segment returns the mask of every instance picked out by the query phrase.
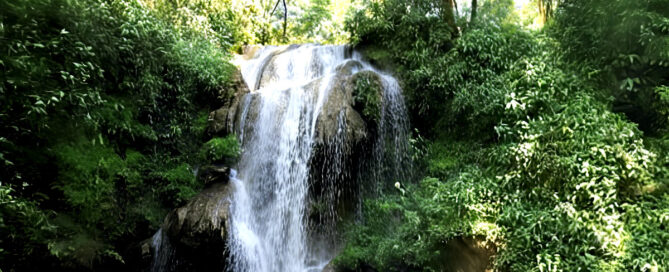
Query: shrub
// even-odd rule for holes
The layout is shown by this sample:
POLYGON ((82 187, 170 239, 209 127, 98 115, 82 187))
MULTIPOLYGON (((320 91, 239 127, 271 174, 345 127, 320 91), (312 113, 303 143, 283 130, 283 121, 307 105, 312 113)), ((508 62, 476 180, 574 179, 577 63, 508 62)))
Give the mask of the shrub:
POLYGON ((193 196, 202 188, 202 184, 198 183, 196 179, 194 170, 187 163, 183 163, 171 168, 169 168, 159 173, 160 177, 166 182, 166 184, 163 190, 166 197, 172 202, 178 205, 182 205, 193 196))
POLYGON ((214 163, 219 163, 232 164, 236 161, 240 154, 241 150, 239 144, 235 135, 230 135, 223 138, 215 138, 210 140, 203 145, 201 152, 202 156, 208 161, 214 163))
POLYGON ((381 94, 382 96, 381 84, 378 78, 374 73, 362 72, 355 75, 352 79, 354 83, 353 95, 354 107, 360 112, 365 119, 371 122, 378 122, 381 115, 382 99, 381 94))

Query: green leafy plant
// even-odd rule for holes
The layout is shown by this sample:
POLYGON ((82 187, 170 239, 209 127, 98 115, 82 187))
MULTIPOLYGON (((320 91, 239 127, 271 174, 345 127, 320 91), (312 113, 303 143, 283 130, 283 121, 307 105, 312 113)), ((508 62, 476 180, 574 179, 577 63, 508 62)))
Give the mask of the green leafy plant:
POLYGON ((381 84, 377 76, 372 73, 360 72, 351 79, 354 83, 353 95, 354 107, 361 112, 363 117, 367 120, 373 122, 378 122, 381 116, 382 102, 382 96, 381 84))
POLYGON ((214 138, 205 143, 202 148, 201 153, 204 158, 208 161, 214 163, 225 163, 230 164, 235 162, 240 155, 241 151, 239 144, 235 135, 229 135, 223 138, 214 138))

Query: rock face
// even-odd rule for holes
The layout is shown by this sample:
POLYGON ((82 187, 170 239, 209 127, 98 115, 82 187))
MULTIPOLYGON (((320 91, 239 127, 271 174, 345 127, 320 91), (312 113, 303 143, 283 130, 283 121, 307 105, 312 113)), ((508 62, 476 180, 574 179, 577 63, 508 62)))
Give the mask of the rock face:
POLYGON ((198 173, 198 179, 202 181, 207 186, 211 184, 228 182, 229 177, 230 173, 230 168, 224 165, 208 165, 210 166, 205 166, 200 169, 198 173))
POLYGON ((209 136, 222 136, 235 131, 234 128, 236 121, 240 118, 239 113, 241 102, 250 91, 243 79, 241 73, 238 69, 233 76, 231 86, 227 88, 222 88, 219 92, 219 98, 222 105, 220 108, 210 113, 208 120, 208 126, 206 131, 209 136))
POLYGON ((229 225, 229 212, 231 189, 227 181, 213 184, 198 194, 184 206, 174 210, 166 217, 161 229, 154 237, 151 242, 153 260, 151 272, 190 271, 224 271, 227 267, 227 253, 226 249, 229 225))
POLYGON ((188 204, 171 212, 166 218, 163 224, 163 229, 171 240, 176 245, 181 245, 187 248, 195 250, 205 247, 215 247, 224 246, 229 225, 228 218, 231 190, 227 183, 216 183, 203 191, 190 200, 188 204))
MULTIPOLYGON (((346 140, 352 145, 364 141, 368 135, 368 122, 363 119, 361 113, 354 106, 353 92, 355 85, 356 73, 363 68, 361 62, 350 60, 337 68, 337 73, 330 87, 329 94, 318 117, 316 135, 316 144, 331 143, 340 127, 340 116, 343 112, 346 129, 346 140)), ((256 119, 260 104, 256 94, 252 93, 248 86, 251 85, 255 89, 272 84, 275 67, 275 59, 279 57, 282 52, 293 49, 296 45, 273 52, 262 65, 262 72, 254 82, 245 82, 239 70, 233 77, 235 91, 233 96, 223 102, 222 107, 210 113, 208 121, 209 122, 207 131, 212 135, 226 135, 232 133, 239 134, 243 131, 250 131, 254 128, 247 126, 256 119)), ((319 79, 306 85, 305 89, 310 92, 316 92, 322 87, 319 79)), ((259 49, 255 47, 246 47, 244 58, 249 58, 259 49)), ((358 74, 374 74, 371 70, 358 74)))
POLYGON ((341 114, 343 113, 345 128, 345 137, 347 146, 351 147, 363 141, 367 138, 368 133, 367 129, 368 125, 362 118, 359 112, 354 109, 353 92, 354 88, 353 81, 353 75, 355 71, 363 66, 357 61, 349 61, 342 66, 338 67, 336 76, 334 80, 328 97, 317 119, 316 143, 320 145, 332 142, 337 137, 337 133, 342 126, 341 114))

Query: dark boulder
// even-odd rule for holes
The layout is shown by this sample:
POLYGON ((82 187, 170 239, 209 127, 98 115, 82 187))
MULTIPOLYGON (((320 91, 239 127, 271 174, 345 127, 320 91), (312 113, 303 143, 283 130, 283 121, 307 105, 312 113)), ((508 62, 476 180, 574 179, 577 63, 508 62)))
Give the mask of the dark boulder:
POLYGON ((227 267, 227 259, 228 253, 226 249, 230 224, 229 219, 229 209, 232 190, 228 183, 219 182, 211 185, 193 198, 184 206, 173 210, 166 218, 161 229, 152 240, 152 251, 153 259, 152 270, 165 272, 174 271, 224 271, 227 267))

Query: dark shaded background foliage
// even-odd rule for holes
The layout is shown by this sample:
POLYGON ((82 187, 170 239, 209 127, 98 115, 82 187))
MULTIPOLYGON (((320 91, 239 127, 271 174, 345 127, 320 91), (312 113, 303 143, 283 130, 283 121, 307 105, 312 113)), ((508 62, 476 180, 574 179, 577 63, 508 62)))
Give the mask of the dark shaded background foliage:
POLYGON ((659 97, 662 91, 657 89, 669 84, 669 42, 666 38, 669 34, 669 7, 666 1, 658 0, 628 1, 605 1, 589 0, 587 1, 564 1, 557 10, 555 21, 549 31, 562 45, 561 49, 566 61, 579 65, 604 89, 610 91, 606 95, 612 96, 614 100, 613 111, 624 113, 633 121, 639 124, 640 128, 650 135, 658 135, 667 125, 667 116, 660 113, 666 109, 666 104, 661 103, 659 97))

